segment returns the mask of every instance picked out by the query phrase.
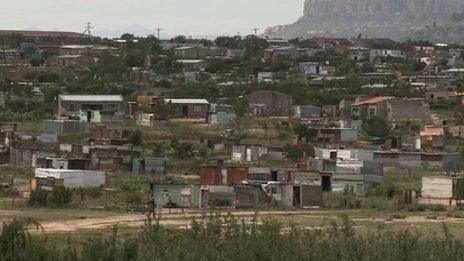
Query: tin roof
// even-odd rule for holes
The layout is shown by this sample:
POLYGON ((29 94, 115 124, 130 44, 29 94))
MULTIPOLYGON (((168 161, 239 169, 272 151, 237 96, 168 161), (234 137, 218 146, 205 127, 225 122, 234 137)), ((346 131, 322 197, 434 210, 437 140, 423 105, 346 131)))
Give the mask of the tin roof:
POLYGON ((209 102, 205 99, 164 99, 165 102, 175 104, 209 104, 209 102))
POLYGON ((62 101, 68 101, 85 102, 89 101, 96 102, 122 102, 124 98, 120 95, 60 95, 59 98, 62 101))

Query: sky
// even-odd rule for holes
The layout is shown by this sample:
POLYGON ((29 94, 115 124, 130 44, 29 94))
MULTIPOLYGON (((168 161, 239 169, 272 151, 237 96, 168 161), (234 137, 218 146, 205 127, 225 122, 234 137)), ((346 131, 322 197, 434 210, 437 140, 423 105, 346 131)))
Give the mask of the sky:
POLYGON ((154 28, 159 27, 165 29, 162 34, 171 36, 180 34, 191 35, 230 35, 239 32, 243 35, 252 33, 252 28, 260 28, 261 32, 269 26, 292 23, 303 14, 303 0, 15 0, 13 1, 3 1, 0 11, 0 29, 29 29, 75 31, 81 32, 87 22, 91 22, 95 32, 103 33, 110 30, 118 30, 136 26, 147 28, 154 28))

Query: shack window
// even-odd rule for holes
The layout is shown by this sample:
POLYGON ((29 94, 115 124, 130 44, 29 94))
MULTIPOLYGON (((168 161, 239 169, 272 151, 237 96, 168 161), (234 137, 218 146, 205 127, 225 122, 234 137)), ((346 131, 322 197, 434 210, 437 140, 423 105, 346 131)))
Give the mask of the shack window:
POLYGON ((66 109, 69 111, 75 111, 77 107, 75 104, 68 104, 67 106, 66 104, 66 109))
POLYGON ((201 112, 202 111, 202 107, 198 105, 197 105, 193 107, 194 112, 201 112))
POLYGON ((118 105, 116 104, 109 104, 109 110, 115 111, 118 110, 118 105))

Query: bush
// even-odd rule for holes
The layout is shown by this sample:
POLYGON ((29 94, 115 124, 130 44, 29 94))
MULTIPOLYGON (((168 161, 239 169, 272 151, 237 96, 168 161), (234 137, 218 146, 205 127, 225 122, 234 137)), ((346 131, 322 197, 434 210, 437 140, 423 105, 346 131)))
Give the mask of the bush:
POLYGON ((48 200, 48 204, 49 206, 57 208, 64 207, 68 206, 72 201, 73 195, 73 191, 69 189, 62 187, 58 187, 53 190, 51 194, 49 194, 48 200))
POLYGON ((135 130, 137 131, 131 131, 129 134, 128 139, 129 143, 133 144, 133 145, 137 146, 141 145, 143 141, 142 132, 139 130, 135 130))
MULTIPOLYGON (((388 261, 399 260, 464 260, 464 241, 454 236, 445 225, 441 233, 426 235, 406 230, 394 231, 380 227, 376 230, 358 234, 350 220, 345 216, 340 218, 340 222, 334 222, 322 228, 308 229, 293 226, 287 230, 281 223, 266 219, 259 223, 253 220, 249 223, 241 222, 230 215, 224 217, 218 214, 211 214, 193 222, 185 229, 164 228, 158 224, 147 223, 136 237, 119 236, 116 226, 110 236, 102 237, 90 237, 84 244, 81 251, 76 251, 76 247, 71 244, 63 248, 47 242, 47 238, 40 240, 32 240, 26 227, 31 224, 17 219, 4 225, 0 238, 0 248, 1 260, 384 260, 388 261)), ((400 214, 393 218, 404 218, 400 214)))
POLYGON ((48 202, 48 199, 49 191, 47 191, 40 189, 32 190, 28 201, 28 205, 37 207, 38 206, 43 207, 47 206, 48 202))
POLYGON ((62 187, 56 187, 52 192, 40 189, 32 191, 28 203, 29 205, 37 207, 52 207, 56 208, 65 207, 69 205, 72 201, 73 195, 73 191, 69 189, 62 187))

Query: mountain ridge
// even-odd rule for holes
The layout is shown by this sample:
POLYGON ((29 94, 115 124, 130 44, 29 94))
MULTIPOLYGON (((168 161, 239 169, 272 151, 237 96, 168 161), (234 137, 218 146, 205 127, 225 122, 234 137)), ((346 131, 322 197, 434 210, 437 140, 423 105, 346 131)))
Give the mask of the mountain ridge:
POLYGON ((398 40, 407 36, 414 37, 413 32, 420 32, 424 35, 431 35, 423 32, 424 28, 432 28, 435 26, 449 23, 452 16, 457 13, 461 13, 464 9, 464 0, 305 0, 303 16, 298 19, 295 23, 288 25, 281 25, 272 27, 267 29, 264 34, 267 36, 288 38, 299 37, 324 36, 331 37, 349 37, 356 36, 360 34, 370 37, 389 37, 398 40))

